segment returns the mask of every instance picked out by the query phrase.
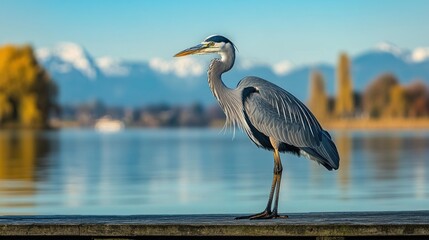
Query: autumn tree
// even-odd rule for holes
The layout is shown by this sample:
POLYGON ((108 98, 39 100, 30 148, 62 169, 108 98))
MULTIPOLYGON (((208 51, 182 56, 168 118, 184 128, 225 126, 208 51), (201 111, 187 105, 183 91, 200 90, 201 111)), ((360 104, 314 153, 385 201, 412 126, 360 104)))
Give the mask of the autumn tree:
POLYGON ((55 102, 57 91, 56 85, 52 81, 47 73, 38 63, 34 55, 33 50, 30 46, 20 46, 6 45, 0 49, 0 126, 9 124, 26 127, 47 127, 49 114, 56 104, 55 102))
POLYGON ((406 112, 407 108, 406 92, 403 86, 402 86, 398 84, 391 87, 390 92, 390 104, 389 102, 388 107, 386 110, 386 116, 396 118, 401 118, 405 117, 406 112))
POLYGON ((376 78, 367 88, 364 93, 363 97, 364 109, 365 113, 369 115, 369 117, 374 118, 379 118, 387 115, 392 95, 392 89, 398 85, 398 80, 394 75, 387 73, 388 74, 383 74, 376 78))
POLYGON ((310 87, 309 91, 310 91, 309 103, 309 107, 313 114, 320 120, 322 120, 328 117, 328 97, 325 90, 325 83, 323 77, 323 75, 318 71, 314 71, 311 73, 310 80, 310 87))
POLYGON ((427 86, 421 81, 415 81, 405 88, 405 93, 406 101, 408 105, 407 110, 407 115, 410 117, 417 117, 428 116, 429 114, 429 90, 427 86))
POLYGON ((343 117, 351 116, 354 112, 353 91, 350 62, 348 57, 345 53, 341 53, 339 57, 337 69, 337 97, 335 107, 335 112, 336 116, 343 117))

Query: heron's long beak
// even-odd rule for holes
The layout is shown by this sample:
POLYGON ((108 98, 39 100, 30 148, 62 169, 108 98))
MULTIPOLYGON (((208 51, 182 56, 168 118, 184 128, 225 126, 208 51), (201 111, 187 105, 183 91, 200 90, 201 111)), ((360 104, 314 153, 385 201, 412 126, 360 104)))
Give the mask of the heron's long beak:
POLYGON ((174 55, 174 57, 179 57, 188 55, 201 53, 203 50, 209 47, 207 44, 199 44, 195 46, 184 50, 174 55))

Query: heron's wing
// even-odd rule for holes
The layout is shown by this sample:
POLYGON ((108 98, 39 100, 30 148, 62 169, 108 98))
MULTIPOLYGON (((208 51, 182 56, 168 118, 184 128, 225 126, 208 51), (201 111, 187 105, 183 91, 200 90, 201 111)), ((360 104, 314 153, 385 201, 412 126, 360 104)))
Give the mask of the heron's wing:
POLYGON ((243 104, 245 115, 253 126, 259 131, 278 140, 297 147, 315 147, 319 146, 322 140, 322 135, 323 131, 320 125, 314 116, 304 104, 291 94, 278 86, 262 79, 253 77, 249 77, 244 79, 240 82, 238 87, 243 89, 243 104))

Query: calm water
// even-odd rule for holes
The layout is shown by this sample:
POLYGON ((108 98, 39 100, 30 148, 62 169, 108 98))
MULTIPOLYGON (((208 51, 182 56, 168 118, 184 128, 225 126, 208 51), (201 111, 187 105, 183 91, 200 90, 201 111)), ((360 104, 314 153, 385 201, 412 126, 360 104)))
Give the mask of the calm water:
MULTIPOLYGON (((271 152, 256 148, 240 131, 233 140, 230 133, 223 134, 216 130, 127 130, 122 132, 106 134, 88 130, 69 129, 53 132, 33 132, 29 131, 13 132, 6 131, 0 132, 0 214, 148 214, 251 213, 262 210, 266 203, 272 178, 273 161, 271 152)), ((332 134, 336 141, 341 158, 340 170, 331 172, 311 161, 286 154, 282 155, 284 170, 279 208, 281 212, 398 210, 429 210, 429 132, 409 132, 336 132, 332 134)))

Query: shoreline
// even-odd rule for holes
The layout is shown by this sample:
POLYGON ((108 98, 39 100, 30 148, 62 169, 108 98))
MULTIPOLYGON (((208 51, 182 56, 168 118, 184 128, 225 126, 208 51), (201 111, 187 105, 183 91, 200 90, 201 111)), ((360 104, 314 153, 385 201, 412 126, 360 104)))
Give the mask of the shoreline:
MULTIPOLYGON (((335 119, 319 121, 322 127, 327 130, 364 130, 368 131, 391 130, 429 130, 429 118, 422 118, 420 119, 345 119, 335 119)), ((56 130, 73 128, 88 129, 93 129, 94 127, 90 125, 81 126, 79 123, 70 121, 64 121, 64 122, 56 120, 50 124, 50 127, 46 129, 37 129, 14 127, 0 127, 0 130, 19 130, 23 129, 32 130, 56 130)), ((224 122, 217 121, 205 126, 172 126, 154 127, 135 125, 128 125, 123 129, 162 129, 197 128, 220 129, 224 127, 224 122)))
POLYGON ((378 120, 370 119, 353 119, 331 120, 321 122, 321 125, 325 128, 331 130, 375 130, 416 130, 425 129, 429 130, 429 118, 424 118, 420 119, 376 119, 378 120))

